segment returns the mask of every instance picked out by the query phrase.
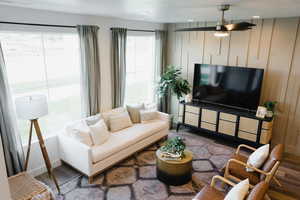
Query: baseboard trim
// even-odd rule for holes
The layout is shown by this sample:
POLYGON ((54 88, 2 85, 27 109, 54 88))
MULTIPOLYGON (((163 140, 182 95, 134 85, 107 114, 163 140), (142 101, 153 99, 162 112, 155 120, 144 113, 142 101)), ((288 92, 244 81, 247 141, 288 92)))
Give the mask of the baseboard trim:
MULTIPOLYGON (((45 165, 44 165, 42 166, 41 166, 38 168, 33 169, 29 171, 27 172, 34 177, 42 174, 48 171, 47 170, 47 169, 45 165)), ((62 165, 62 163, 60 159, 58 160, 57 160, 53 162, 51 162, 52 168, 55 168, 62 165)))

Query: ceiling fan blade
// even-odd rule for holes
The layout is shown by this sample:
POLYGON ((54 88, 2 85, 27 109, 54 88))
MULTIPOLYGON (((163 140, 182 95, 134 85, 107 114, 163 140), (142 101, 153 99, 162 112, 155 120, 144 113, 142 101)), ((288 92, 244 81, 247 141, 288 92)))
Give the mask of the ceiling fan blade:
POLYGON ((214 27, 201 27, 191 28, 187 28, 179 29, 175 30, 175 32, 179 32, 190 31, 214 31, 216 30, 216 26, 212 26, 214 27))
POLYGON ((241 23, 230 24, 224 25, 227 29, 229 31, 239 31, 251 29, 251 27, 256 26, 256 25, 251 23, 245 22, 239 22, 241 23))

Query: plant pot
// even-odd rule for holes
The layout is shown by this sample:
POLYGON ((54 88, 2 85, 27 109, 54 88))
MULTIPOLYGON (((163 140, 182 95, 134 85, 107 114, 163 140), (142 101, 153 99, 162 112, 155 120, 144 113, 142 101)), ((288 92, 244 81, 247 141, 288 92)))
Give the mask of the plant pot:
POLYGON ((267 111, 266 116, 266 117, 270 118, 273 117, 274 114, 273 111, 267 111))

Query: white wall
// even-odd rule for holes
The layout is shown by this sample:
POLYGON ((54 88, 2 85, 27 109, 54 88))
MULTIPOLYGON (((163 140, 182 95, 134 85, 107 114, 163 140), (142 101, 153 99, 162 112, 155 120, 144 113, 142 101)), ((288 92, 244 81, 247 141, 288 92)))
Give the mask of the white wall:
MULTIPOLYGON (((111 34, 110 27, 125 27, 131 29, 147 29, 151 30, 164 28, 163 24, 124 20, 114 18, 94 16, 71 14, 38 10, 5 6, 0 6, 0 21, 35 23, 49 24, 72 25, 84 24, 97 25, 100 27, 99 34, 99 41, 101 72, 101 92, 102 110, 107 110, 111 108, 111 59, 110 55, 111 51, 110 47, 111 45, 111 34)), ((42 153, 41 155, 38 143, 34 143, 32 147, 30 163, 29 164, 29 170, 35 175, 36 175, 46 170, 43 164, 42 153)), ((50 158, 54 166, 60 165, 59 159, 59 155, 57 141, 57 137, 46 138, 46 144, 50 158)), ((24 147, 25 153, 26 151, 26 147, 24 147)))
POLYGON ((7 177, 6 168, 4 158, 2 143, 1 136, 0 139, 0 189, 1 199, 10 200, 11 198, 8 182, 7 177))

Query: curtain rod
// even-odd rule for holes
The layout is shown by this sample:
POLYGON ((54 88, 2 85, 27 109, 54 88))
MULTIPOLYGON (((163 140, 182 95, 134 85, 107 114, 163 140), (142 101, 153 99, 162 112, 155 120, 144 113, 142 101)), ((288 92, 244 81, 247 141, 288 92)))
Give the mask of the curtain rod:
POLYGON ((76 28, 76 26, 60 25, 44 24, 27 23, 15 22, 14 22, 0 21, 0 24, 9 24, 20 25, 24 25, 37 26, 52 27, 68 28, 76 28))
MULTIPOLYGON (((135 29, 127 29, 127 31, 131 31, 140 32, 155 32, 155 30, 149 30, 135 29)), ((110 29, 113 30, 113 28, 110 29)))

